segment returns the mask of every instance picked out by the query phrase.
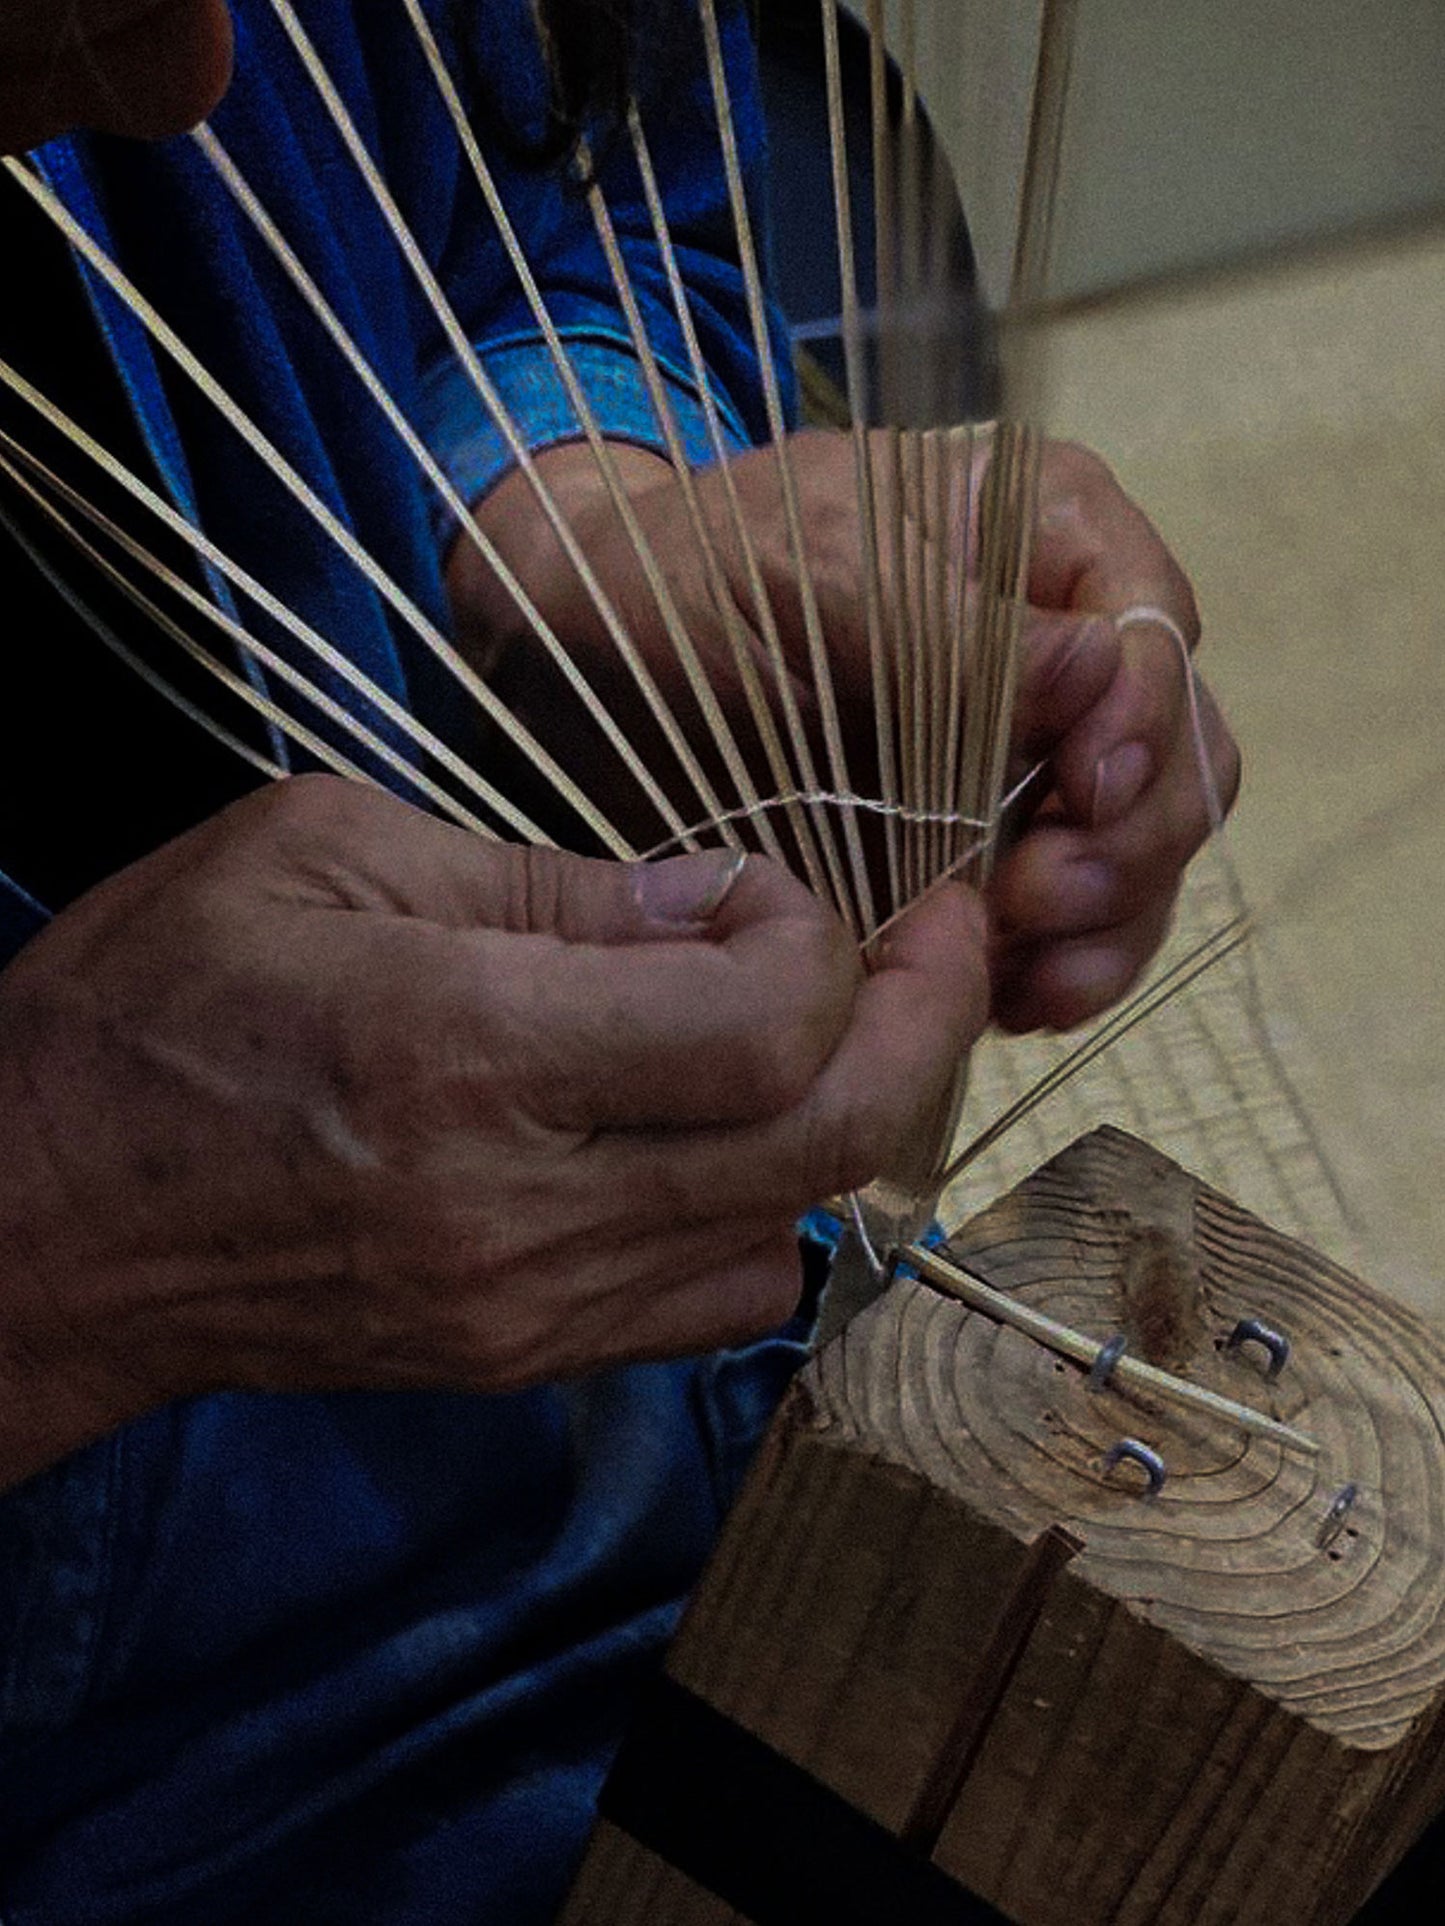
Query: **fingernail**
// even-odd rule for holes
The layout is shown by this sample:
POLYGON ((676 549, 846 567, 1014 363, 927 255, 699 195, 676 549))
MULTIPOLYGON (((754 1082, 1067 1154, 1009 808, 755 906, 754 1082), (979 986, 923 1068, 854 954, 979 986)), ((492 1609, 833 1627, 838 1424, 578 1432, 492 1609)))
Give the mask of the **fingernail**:
POLYGON ((1096 766, 1091 819, 1096 827, 1115 822, 1131 808, 1151 779, 1154 771, 1154 757, 1144 743, 1128 742, 1101 759, 1096 766))
POLYGON ((671 927, 696 928, 709 923, 720 910, 743 873, 747 858, 745 851, 722 850, 636 865, 632 884, 636 903, 649 920, 671 927))

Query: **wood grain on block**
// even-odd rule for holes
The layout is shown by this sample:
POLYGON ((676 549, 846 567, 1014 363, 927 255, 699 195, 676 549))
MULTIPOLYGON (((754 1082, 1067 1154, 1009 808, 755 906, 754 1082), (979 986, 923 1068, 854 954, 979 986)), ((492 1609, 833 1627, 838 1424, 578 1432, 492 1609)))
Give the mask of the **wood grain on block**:
MULTIPOLYGON (((675 1677, 898 1833, 931 1840, 934 1860, 1021 1926, 1342 1926, 1445 1799, 1445 1344, 1413 1315, 1264 1225, 1136 1140, 1107 1129, 1079 1141, 954 1238, 960 1259, 991 1282, 1100 1340, 1124 1330, 1132 1352, 1308 1430, 1323 1447, 1316 1461, 1127 1393, 1089 1390, 1084 1372, 919 1282, 901 1281, 809 1365, 781 1412, 668 1661, 675 1677), (1129 1464, 1104 1474, 1103 1453, 1127 1435, 1162 1453, 1170 1478, 1152 1501, 1129 1464), (1224 1348, 1246 1316, 1287 1333, 1294 1355, 1272 1385, 1257 1347, 1224 1348), (1038 1539, 1054 1527, 1083 1548, 1053 1559, 1040 1592, 1038 1539), (1331 1544, 1319 1543, 1333 1499, 1349 1483, 1360 1496, 1331 1544)), ((613 1830, 601 1827, 566 1915, 567 1926, 716 1926, 739 1917, 613 1830)))

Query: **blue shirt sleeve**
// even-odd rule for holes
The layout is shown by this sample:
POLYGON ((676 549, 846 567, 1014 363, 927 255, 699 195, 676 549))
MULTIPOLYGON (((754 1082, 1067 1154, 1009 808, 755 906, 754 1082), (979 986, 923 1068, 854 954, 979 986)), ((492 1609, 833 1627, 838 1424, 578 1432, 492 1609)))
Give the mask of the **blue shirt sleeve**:
MULTIPOLYGON (((666 72, 638 76, 647 138, 711 392, 730 452, 760 442, 767 436, 766 408, 700 33, 694 29, 671 48, 666 72)), ((667 447, 586 200, 562 167, 530 167, 493 139, 487 160, 603 435, 666 455, 667 447)), ((447 294, 526 445, 534 451, 582 437, 583 431, 515 273, 506 263, 481 201, 460 190, 444 280, 447 294)), ((626 130, 604 137, 597 174, 687 457, 701 466, 715 453, 626 130)), ((505 434, 488 413, 472 379, 445 343, 433 340, 423 360, 421 429, 459 493, 474 503, 513 466, 505 434)), ((755 54, 744 6, 724 3, 720 12, 736 132, 759 249, 764 249, 762 173, 766 148, 755 54)), ((786 328, 775 314, 769 329, 786 411, 793 410, 793 377, 786 328)), ((501 76, 496 92, 515 100, 537 96, 535 72, 501 76)), ((523 30, 502 58, 512 65, 536 62, 536 36, 523 30)))
MULTIPOLYGON (((474 381, 454 357, 433 366, 424 377, 422 394, 423 432, 459 494, 471 504, 481 499, 514 464, 504 429, 487 413, 474 381)), ((665 455, 667 442, 630 340, 609 316, 593 328, 570 326, 562 333, 568 357, 603 436, 665 455)), ((582 438, 583 430, 550 350, 539 332, 477 345, 484 370, 531 452, 582 438)), ((690 463, 699 467, 714 458, 703 402, 689 374, 659 358, 673 419, 690 463)), ((727 395, 714 391, 726 447, 733 453, 749 446, 749 437, 727 395)))

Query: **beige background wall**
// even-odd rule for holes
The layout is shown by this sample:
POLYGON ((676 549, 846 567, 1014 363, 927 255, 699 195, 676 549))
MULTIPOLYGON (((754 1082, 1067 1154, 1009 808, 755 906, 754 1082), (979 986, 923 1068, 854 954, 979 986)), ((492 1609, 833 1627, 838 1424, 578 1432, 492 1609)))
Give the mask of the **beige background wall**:
MULTIPOLYGON (((1080 0, 1075 74, 1055 267, 1058 288, 1073 291, 1200 257, 1445 202, 1445 7, 1440 0, 1080 0)), ((970 210, 996 258, 1001 244, 1040 11, 1039 0, 920 0, 920 83, 968 181, 970 210)))

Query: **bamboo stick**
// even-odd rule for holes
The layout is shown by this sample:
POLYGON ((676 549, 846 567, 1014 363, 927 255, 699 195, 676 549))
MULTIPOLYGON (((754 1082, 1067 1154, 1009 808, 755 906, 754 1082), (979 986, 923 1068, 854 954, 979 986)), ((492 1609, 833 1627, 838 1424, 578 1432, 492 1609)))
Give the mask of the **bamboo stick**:
MULTIPOLYGON (((1072 1329, 1014 1297, 1001 1292, 947 1256, 912 1244, 902 1251, 901 1260, 932 1285, 989 1318, 1021 1333, 1057 1354, 1092 1369, 1104 1348, 1104 1343, 1072 1329)), ((1225 1422, 1305 1456, 1317 1457, 1322 1447, 1305 1434, 1261 1412, 1125 1354, 1114 1365, 1110 1381, 1121 1387, 1225 1422)))

